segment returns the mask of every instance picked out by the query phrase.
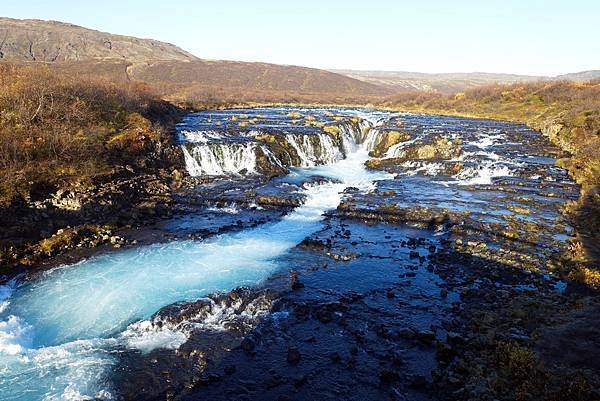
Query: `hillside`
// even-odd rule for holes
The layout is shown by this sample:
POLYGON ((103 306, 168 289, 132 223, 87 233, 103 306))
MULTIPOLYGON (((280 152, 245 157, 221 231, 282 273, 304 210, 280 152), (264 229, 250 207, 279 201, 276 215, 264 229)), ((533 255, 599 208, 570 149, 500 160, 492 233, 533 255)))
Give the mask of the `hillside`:
POLYGON ((181 111, 135 83, 120 83, 116 85, 103 79, 78 77, 53 71, 45 64, 30 64, 22 67, 0 62, 0 227, 0 266, 29 265, 42 258, 73 246, 74 242, 106 231, 106 226, 114 227, 124 225, 126 220, 151 218, 170 198, 171 172, 178 167, 181 157, 173 143, 171 129, 181 116, 181 111), (49 236, 61 229, 64 235, 49 236))
POLYGON ((314 102, 343 102, 378 100, 382 95, 394 93, 391 90, 323 70, 303 67, 231 61, 218 61, 198 60, 187 63, 162 61, 146 65, 139 65, 132 68, 129 75, 134 79, 150 83, 162 93, 172 100, 181 101, 204 102, 223 101, 231 102, 248 101, 268 101, 291 102, 295 101, 314 102))
POLYGON ((580 82, 600 77, 600 70, 593 70, 555 76, 556 77, 474 72, 470 73, 440 73, 436 74, 396 71, 369 71, 347 70, 331 70, 333 71, 359 80, 388 88, 397 92, 416 91, 434 91, 442 93, 452 93, 461 92, 478 87, 496 84, 508 84, 530 82, 545 80, 568 80, 580 82))
POLYGON ((473 73, 444 73, 434 74, 413 72, 395 71, 369 71, 347 70, 331 70, 359 80, 388 88, 397 92, 416 91, 435 91, 443 93, 454 93, 470 89, 475 87, 499 83, 506 84, 518 82, 533 81, 542 79, 545 77, 509 74, 481 73, 477 72, 473 73))
POLYGON ((56 21, 28 20, 19 20, 0 17, 0 59, 15 61, 43 61, 47 62, 78 61, 96 59, 112 59, 123 60, 134 63, 147 62, 153 60, 166 60, 189 61, 197 58, 174 45, 150 39, 141 39, 127 36, 115 35, 56 21))
POLYGON ((591 70, 587 71, 581 71, 583 72, 565 74, 557 76, 556 79, 562 79, 575 81, 579 82, 584 81, 600 78, 600 70, 591 70))
POLYGON ((105 33, 62 22, 0 18, 0 60, 16 63, 45 62, 53 68, 69 74, 100 76, 116 82, 141 81, 148 84, 160 94, 173 100, 190 103, 256 101, 311 101, 334 102, 369 101, 381 95, 392 94, 391 90, 338 74, 322 70, 295 66, 229 61, 212 61, 200 59, 174 45, 153 40, 105 33))

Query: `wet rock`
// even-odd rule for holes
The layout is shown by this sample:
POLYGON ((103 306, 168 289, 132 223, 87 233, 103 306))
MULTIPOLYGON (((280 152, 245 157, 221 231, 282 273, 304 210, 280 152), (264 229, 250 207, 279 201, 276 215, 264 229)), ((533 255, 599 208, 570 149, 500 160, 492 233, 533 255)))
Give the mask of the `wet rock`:
POLYGON ((413 329, 409 328, 400 328, 397 333, 400 338, 411 339, 415 338, 416 333, 415 332, 413 329))
POLYGON ((308 238, 306 238, 298 245, 303 248, 317 251, 321 251, 326 248, 326 244, 319 240, 308 238))
POLYGON ((299 363, 301 359, 301 355, 299 351, 296 347, 289 347, 287 353, 287 362, 290 364, 294 365, 299 363))
POLYGON ((436 337, 434 332, 430 330, 423 330, 425 331, 420 331, 415 333, 415 338, 419 340, 421 342, 428 345, 432 344, 435 340, 436 337))
POLYGON ((302 183, 302 187, 306 189, 316 185, 321 185, 331 183, 341 183, 341 181, 339 180, 327 177, 319 176, 311 176, 311 177, 302 183))
POLYGON ((437 345, 437 351, 436 356, 439 361, 446 362, 446 363, 451 361, 454 357, 456 355, 456 351, 449 345, 442 342, 438 342, 437 345))
POLYGON ((381 157, 393 146, 399 143, 404 142, 410 140, 410 135, 406 133, 392 130, 380 132, 377 138, 375 145, 373 149, 369 154, 369 156, 374 157, 381 157))
POLYGON ((401 377, 399 373, 393 370, 385 369, 384 369, 380 372, 379 377, 382 383, 393 383, 399 381, 401 377))
POLYGON ((338 302, 334 302, 332 303, 322 304, 316 307, 313 313, 316 319, 323 323, 329 323, 340 316, 345 311, 349 308, 348 307, 338 302))
POLYGON ((247 337, 243 339, 240 345, 243 350, 247 353, 253 353, 253 352, 255 348, 255 342, 251 338, 247 337))
POLYGON ((410 383, 410 387, 416 389, 424 389, 428 387, 430 383, 426 377, 422 375, 414 375, 410 383))
POLYGON ((397 157, 382 159, 373 159, 369 160, 364 164, 368 167, 374 169, 385 169, 390 166, 397 166, 408 161, 415 160, 448 160, 457 158, 461 153, 460 141, 452 141, 442 137, 438 137, 430 143, 422 144, 417 144, 403 149, 401 155, 397 157))
POLYGON ((297 290, 303 288, 304 288, 304 284, 299 280, 298 276, 298 272, 295 270, 290 270, 290 283, 291 287, 293 290, 297 290))

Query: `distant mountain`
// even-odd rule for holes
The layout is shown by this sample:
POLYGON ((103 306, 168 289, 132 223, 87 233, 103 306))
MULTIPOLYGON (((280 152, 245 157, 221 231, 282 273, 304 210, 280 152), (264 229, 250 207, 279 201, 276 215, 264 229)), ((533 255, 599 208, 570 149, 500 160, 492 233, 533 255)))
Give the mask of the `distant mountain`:
POLYGON ((426 73, 395 71, 371 71, 349 70, 330 70, 330 71, 390 89, 396 92, 417 91, 435 91, 443 93, 456 93, 480 86, 496 84, 511 84, 521 82, 528 82, 544 80, 555 80, 562 79, 576 81, 585 81, 596 78, 600 78, 600 70, 594 70, 555 76, 556 77, 477 72, 469 73, 426 73))
POLYGON ((584 71, 576 73, 571 73, 557 76, 556 79, 564 79, 576 81, 586 81, 598 78, 600 78, 600 70, 591 70, 587 71, 584 71))
POLYGON ((499 83, 510 83, 549 79, 585 80, 600 77, 599 70, 562 75, 554 78, 522 75, 481 73, 456 73, 432 74, 409 72, 334 70, 330 71, 296 66, 201 59, 174 45, 150 39, 144 39, 101 32, 66 23, 52 21, 11 19, 0 17, 0 61, 24 63, 43 62, 55 69, 68 73, 104 77, 114 82, 137 81, 145 82, 168 99, 179 101, 220 102, 256 101, 261 102, 333 102, 374 101, 393 93, 420 90, 453 93, 480 86, 499 83))
POLYGON ((396 92, 419 90, 420 91, 436 91, 444 93, 452 93, 467 90, 478 86, 502 83, 502 84, 520 82, 524 82, 544 79, 546 77, 509 74, 483 73, 478 72, 472 73, 442 73, 434 74, 413 72, 393 71, 369 71, 347 70, 331 70, 331 71, 370 83, 385 87, 396 92))
POLYGON ((105 77, 114 81, 135 80, 146 82, 165 96, 176 100, 227 101, 255 100, 260 101, 324 101, 339 102, 355 100, 367 100, 392 93, 390 89, 328 71, 310 68, 260 63, 203 60, 174 45, 149 39, 144 39, 101 32, 62 22, 0 18, 0 60, 15 62, 45 62, 53 68, 72 74, 86 74, 105 77))

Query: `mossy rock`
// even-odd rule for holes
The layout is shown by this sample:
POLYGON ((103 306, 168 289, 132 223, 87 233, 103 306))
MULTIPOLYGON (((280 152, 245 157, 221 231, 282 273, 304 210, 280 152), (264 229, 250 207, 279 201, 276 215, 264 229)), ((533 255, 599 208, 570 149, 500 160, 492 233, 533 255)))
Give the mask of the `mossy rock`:
POLYGON ((268 146, 272 153, 281 161, 286 165, 291 166, 298 166, 302 164, 302 161, 297 151, 287 140, 284 135, 273 135, 270 141, 268 146))
POLYGON ((377 142, 374 148, 369 155, 372 157, 382 157, 393 146, 399 143, 404 142, 410 140, 410 135, 406 133, 397 131, 385 131, 379 134, 377 142))

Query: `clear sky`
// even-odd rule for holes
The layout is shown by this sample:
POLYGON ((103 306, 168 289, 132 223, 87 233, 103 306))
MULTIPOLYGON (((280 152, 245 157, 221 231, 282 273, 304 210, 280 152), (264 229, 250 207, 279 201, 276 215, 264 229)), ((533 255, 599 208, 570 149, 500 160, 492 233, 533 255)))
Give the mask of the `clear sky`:
POLYGON ((422 0, 418 1, 388 0, 298 0, 294 1, 276 0, 164 0, 158 1, 98 0, 94 1, 50 0, 0 0, 0 15, 8 17, 50 19, 68 22, 109 32, 156 39, 173 43, 202 58, 269 62, 327 68, 368 69, 431 72, 471 72, 475 71, 549 75, 600 68, 600 0, 422 0))

